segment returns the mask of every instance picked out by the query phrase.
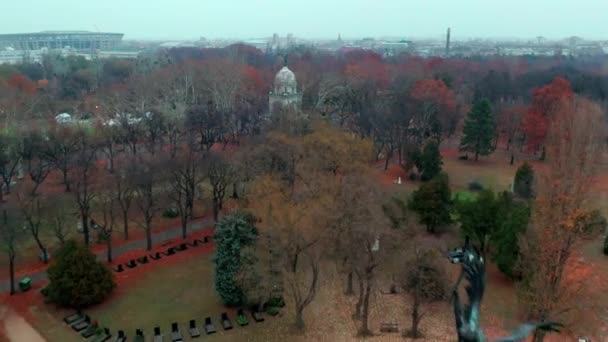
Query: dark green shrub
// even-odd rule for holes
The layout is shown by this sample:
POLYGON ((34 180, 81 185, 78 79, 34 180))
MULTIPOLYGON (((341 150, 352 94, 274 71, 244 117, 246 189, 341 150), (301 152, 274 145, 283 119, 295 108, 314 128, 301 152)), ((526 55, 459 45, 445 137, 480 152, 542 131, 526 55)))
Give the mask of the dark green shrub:
POLYGON ((477 181, 473 181, 468 184, 468 189, 471 191, 480 191, 484 190, 484 186, 479 182, 477 181))
POLYGON ((530 199, 534 197, 533 189, 534 175, 534 171, 530 165, 526 162, 517 169, 514 180, 513 191, 517 196, 526 199, 530 199))
POLYGON ((284 307, 285 305, 284 299, 281 297, 274 297, 270 299, 269 299, 265 306, 276 307, 284 307))
POLYGON ((175 218, 179 216, 179 215, 178 211, 173 208, 167 208, 169 209, 165 209, 162 213, 162 217, 169 218, 175 218))
POLYGON ((102 302, 115 288, 114 276, 110 269, 98 261, 93 253, 86 247, 77 243, 73 240, 69 240, 57 251, 55 261, 48 269, 49 284, 47 288, 49 300, 59 305, 77 308, 81 308, 102 302))
POLYGON ((421 185, 419 189, 414 192, 408 204, 409 209, 417 213, 419 218, 419 222, 426 226, 427 232, 434 233, 436 228, 451 223, 451 218, 450 214, 452 202, 451 197, 451 191, 449 185, 449 179, 446 173, 442 173, 430 181, 421 185))
POLYGON ((241 251, 244 248, 255 243, 257 232, 255 225, 256 220, 254 216, 246 212, 238 211, 222 218, 216 225, 216 231, 214 239, 216 243, 215 270, 215 288, 225 305, 232 306, 242 306, 245 302, 245 295, 243 290, 239 285, 239 281, 238 276, 241 269, 242 260, 241 251))
POLYGON ((605 255, 608 255, 608 234, 604 240, 604 244, 603 251, 605 255))
POLYGON ((279 312, 281 310, 277 307, 272 306, 268 306, 265 311, 266 311, 266 313, 272 316, 276 316, 279 312))

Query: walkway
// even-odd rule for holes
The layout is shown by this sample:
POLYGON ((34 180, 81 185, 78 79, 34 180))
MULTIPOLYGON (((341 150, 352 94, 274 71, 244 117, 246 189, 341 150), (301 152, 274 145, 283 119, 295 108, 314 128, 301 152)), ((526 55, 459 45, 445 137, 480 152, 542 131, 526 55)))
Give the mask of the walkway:
MULTIPOLYGON (((134 250, 146 248, 146 238, 144 237, 113 247, 113 258, 115 259, 128 252, 134 250)), ((172 240, 181 238, 181 226, 176 227, 152 234, 152 240, 155 245, 158 245, 172 240)), ((188 232, 191 233, 203 230, 213 225, 213 219, 205 216, 205 218, 193 221, 189 223, 188 232)), ((27 274, 31 278, 33 284, 48 280, 47 279, 46 269, 27 274)), ((10 280, 0 280, 0 294, 10 291, 10 280)), ((103 262, 106 262, 106 249, 96 252, 97 259, 103 262)), ((16 282, 20 281, 16 278, 16 282)))

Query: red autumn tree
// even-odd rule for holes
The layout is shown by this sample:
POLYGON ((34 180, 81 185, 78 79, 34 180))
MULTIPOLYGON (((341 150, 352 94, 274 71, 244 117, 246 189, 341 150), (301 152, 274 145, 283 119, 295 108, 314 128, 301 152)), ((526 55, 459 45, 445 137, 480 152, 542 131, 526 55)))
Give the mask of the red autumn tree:
POLYGON ((569 82, 563 78, 557 77, 550 84, 540 88, 536 88, 533 92, 533 97, 531 105, 522 123, 522 131, 526 136, 527 142, 527 146, 530 151, 538 151, 543 144, 547 135, 548 121, 551 117, 558 109, 563 100, 571 100, 574 95, 569 82))
POLYGON ((436 126, 439 124, 441 130, 450 132, 456 127, 457 115, 456 107, 457 107, 455 94, 442 80, 432 79, 423 79, 415 82, 410 91, 410 98, 412 99, 415 111, 415 125, 424 132, 423 136, 432 135, 439 133, 436 126))
POLYGON ((23 93, 32 95, 36 93, 36 83, 29 79, 28 77, 21 74, 13 74, 8 81, 8 85, 18 90, 23 93))

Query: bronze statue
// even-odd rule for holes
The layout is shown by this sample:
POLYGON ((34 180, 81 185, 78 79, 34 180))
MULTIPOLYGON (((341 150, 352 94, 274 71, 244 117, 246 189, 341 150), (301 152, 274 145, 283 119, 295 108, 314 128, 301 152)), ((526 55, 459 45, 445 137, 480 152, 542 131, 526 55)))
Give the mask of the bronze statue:
MULTIPOLYGON (((469 246, 469 239, 467 238, 464 248, 459 248, 449 253, 449 257, 452 263, 462 263, 462 271, 452 292, 452 298, 456 324, 456 328, 459 342, 487 342, 480 325, 480 307, 485 289, 485 274, 486 272, 484 258, 480 256, 477 250, 469 246), (469 284, 466 288, 469 304, 462 308, 458 292, 458 287, 464 277, 469 284)), ((551 322, 536 324, 524 324, 517 328, 511 336, 497 339, 493 342, 514 342, 523 341, 529 336, 537 330, 541 330, 549 332, 558 332, 562 324, 551 322)))

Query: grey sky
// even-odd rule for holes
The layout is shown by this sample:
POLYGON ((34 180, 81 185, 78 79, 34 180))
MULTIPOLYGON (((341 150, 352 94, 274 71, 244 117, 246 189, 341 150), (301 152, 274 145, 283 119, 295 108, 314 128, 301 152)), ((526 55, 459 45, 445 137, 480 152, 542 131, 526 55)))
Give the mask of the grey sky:
POLYGON ((34 32, 44 30, 81 30, 123 32, 127 39, 194 39, 202 36, 210 38, 222 37, 241 38, 270 36, 275 32, 282 36, 292 32, 297 37, 318 38, 332 38, 341 33, 343 37, 379 36, 392 36, 408 38, 423 37, 441 37, 448 26, 452 27, 453 38, 484 37, 535 37, 540 35, 550 38, 560 38, 574 35, 596 39, 608 38, 608 0, 170 0, 2 0, 0 20, 0 33, 34 32))

